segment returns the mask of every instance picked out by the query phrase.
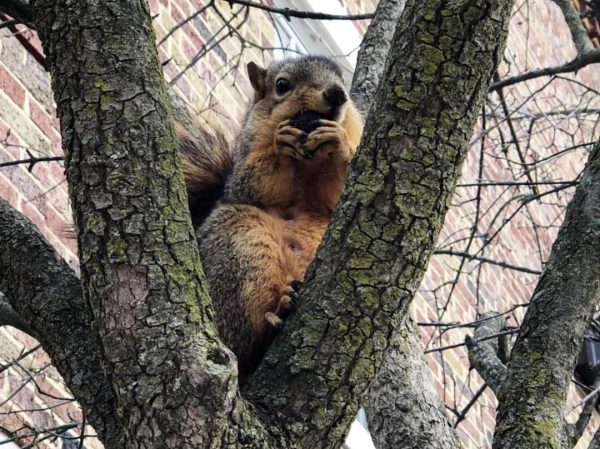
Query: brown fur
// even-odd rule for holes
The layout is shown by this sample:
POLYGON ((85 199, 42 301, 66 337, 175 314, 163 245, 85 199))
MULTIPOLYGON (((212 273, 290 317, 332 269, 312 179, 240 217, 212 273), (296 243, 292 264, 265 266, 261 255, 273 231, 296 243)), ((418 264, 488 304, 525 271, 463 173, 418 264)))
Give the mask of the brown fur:
MULTIPOLYGON (((266 71, 252 63, 247 66, 251 83, 255 90, 255 97, 233 149, 233 168, 227 179, 222 200, 198 230, 200 251, 217 315, 217 321, 221 336, 238 357, 241 379, 254 369, 273 337, 275 326, 281 325, 281 315, 291 307, 292 281, 302 279, 308 265, 313 258, 341 192, 349 163, 356 151, 362 131, 362 118, 351 100, 335 102, 331 100, 334 91, 340 98, 347 99, 339 69, 331 60, 315 57, 273 63, 266 71), (288 121, 303 110, 315 111, 327 117, 309 134, 292 127, 288 121), (275 90, 276 81, 283 77, 290 81, 294 88, 282 96, 275 90)), ((187 178, 199 185, 206 179, 208 184, 214 184, 213 173, 194 172, 196 160, 189 165, 187 178)))
POLYGON ((194 225, 198 227, 215 206, 218 199, 222 197, 226 180, 233 167, 231 148, 226 138, 219 128, 215 127, 210 132, 202 128, 198 128, 192 131, 184 128, 176 122, 175 130, 180 146, 180 151, 190 210, 194 225))

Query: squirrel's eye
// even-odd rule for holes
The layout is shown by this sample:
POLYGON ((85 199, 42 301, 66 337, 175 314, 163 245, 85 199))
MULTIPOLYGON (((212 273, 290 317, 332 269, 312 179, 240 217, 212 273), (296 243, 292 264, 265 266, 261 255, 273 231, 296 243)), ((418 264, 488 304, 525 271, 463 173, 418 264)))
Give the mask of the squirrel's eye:
POLYGON ((282 95, 286 93, 292 89, 292 85, 290 81, 284 78, 281 78, 276 81, 276 92, 278 95, 282 95))

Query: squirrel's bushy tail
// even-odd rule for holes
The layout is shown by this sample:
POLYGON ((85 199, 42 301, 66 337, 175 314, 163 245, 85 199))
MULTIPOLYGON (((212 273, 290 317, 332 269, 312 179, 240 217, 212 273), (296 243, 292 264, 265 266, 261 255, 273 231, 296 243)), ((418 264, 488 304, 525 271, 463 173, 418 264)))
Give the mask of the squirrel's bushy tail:
POLYGON ((195 227, 199 226, 210 213, 215 206, 217 201, 222 197, 227 178, 232 169, 233 163, 231 147, 224 133, 215 127, 209 131, 199 127, 190 132, 180 125, 176 125, 175 128, 180 147, 183 169, 192 221, 195 227))

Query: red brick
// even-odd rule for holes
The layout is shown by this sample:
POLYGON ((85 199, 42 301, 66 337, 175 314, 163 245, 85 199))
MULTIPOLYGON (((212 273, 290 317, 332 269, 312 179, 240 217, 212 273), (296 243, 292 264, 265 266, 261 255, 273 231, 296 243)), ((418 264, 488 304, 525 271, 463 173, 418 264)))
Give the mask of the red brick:
POLYGON ((5 200, 14 207, 18 209, 19 205, 20 196, 19 192, 9 180, 3 176, 0 171, 0 198, 5 200))
POLYGON ((30 111, 30 115, 34 123, 50 138, 56 137, 58 128, 58 120, 54 117, 50 116, 45 110, 38 106, 37 102, 33 100, 29 100, 30 111))
POLYGON ((0 66, 0 90, 4 91, 15 103, 21 107, 23 107, 25 99, 25 90, 13 76, 12 74, 1 65, 0 66))

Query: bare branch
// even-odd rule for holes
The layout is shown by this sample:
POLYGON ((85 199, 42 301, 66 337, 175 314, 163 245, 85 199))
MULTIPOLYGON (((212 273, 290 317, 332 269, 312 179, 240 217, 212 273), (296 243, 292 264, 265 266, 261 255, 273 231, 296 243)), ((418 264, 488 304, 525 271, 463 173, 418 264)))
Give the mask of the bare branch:
POLYGON ((598 393, 600 393, 600 376, 597 376, 592 386, 592 391, 588 394, 576 405, 570 410, 566 412, 565 416, 569 414, 582 404, 584 405, 579 417, 573 428, 574 432, 571 439, 573 446, 574 446, 584 433, 594 411, 598 400, 598 393))
POLYGON ((512 335, 518 333, 518 329, 512 329, 503 331, 485 336, 477 339, 473 339, 468 343, 466 342, 437 347, 425 350, 424 352, 425 354, 437 352, 441 352, 446 350, 458 348, 463 346, 467 346, 471 343, 477 344, 475 343, 483 342, 488 340, 495 339, 505 336, 512 335))
POLYGON ((0 289, 19 317, 24 320, 30 334, 40 341, 61 374, 82 405, 88 408, 91 424, 99 431, 112 435, 115 441, 122 441, 123 433, 116 416, 116 401, 112 394, 113 390, 104 373, 100 357, 103 352, 91 329, 92 316, 88 306, 84 301, 79 280, 71 269, 44 239, 33 225, 0 198, 0 289))
POLYGON ((468 412, 472 407, 478 400, 488 387, 487 383, 484 383, 460 412, 458 413, 457 418, 454 424, 455 429, 465 418, 468 412))
POLYGON ((470 254, 464 252, 458 251, 454 251, 453 249, 447 250, 443 250, 439 249, 434 251, 434 254, 439 255, 446 255, 462 257, 466 258, 470 260, 475 260, 504 268, 522 272, 531 274, 540 275, 542 271, 528 268, 524 267, 516 266, 502 261, 498 261, 481 256, 470 254))
POLYGON ((328 14, 316 12, 300 11, 287 8, 278 8, 255 2, 246 0, 223 0, 231 5, 235 4, 283 15, 288 21, 292 17, 304 19, 321 20, 365 20, 373 18, 373 14, 339 15, 328 14))
POLYGON ((358 55, 357 63, 354 73, 352 84, 352 93, 355 100, 362 110, 366 114, 374 96, 385 66, 386 59, 396 26, 405 8, 406 0, 387 0, 378 2, 375 16, 364 37, 358 55))
POLYGON ((591 152, 574 197, 567 208, 564 221, 543 274, 532 296, 532 302, 526 314, 512 352, 506 381, 498 396, 499 402, 497 428, 494 447, 498 449, 509 448, 513 449, 537 447, 557 448, 564 437, 563 413, 568 387, 575 362, 585 330, 589 323, 600 296, 600 267, 597 262, 600 258, 600 155, 600 143, 591 152), (540 434, 537 430, 541 424, 545 430, 540 434))
POLYGON ((52 157, 31 157, 27 159, 23 159, 12 161, 0 163, 0 168, 5 167, 19 165, 24 164, 28 164, 28 171, 32 171, 33 167, 40 162, 61 161, 65 159, 61 156, 56 156, 52 157))
POLYGON ((378 449, 405 448, 416 448, 458 449, 460 445, 449 423, 440 399, 433 385, 430 371, 424 361, 422 348, 416 329, 410 320, 406 319, 392 337, 384 365, 370 388, 366 399, 363 404, 368 418, 369 430, 378 449))
POLYGON ((574 72, 588 65, 593 64, 600 63, 600 49, 596 49, 579 55, 572 61, 564 65, 547 68, 531 70, 518 75, 501 80, 490 85, 489 91, 495 91, 505 87, 529 80, 534 79, 539 77, 555 75, 565 73, 574 72))

